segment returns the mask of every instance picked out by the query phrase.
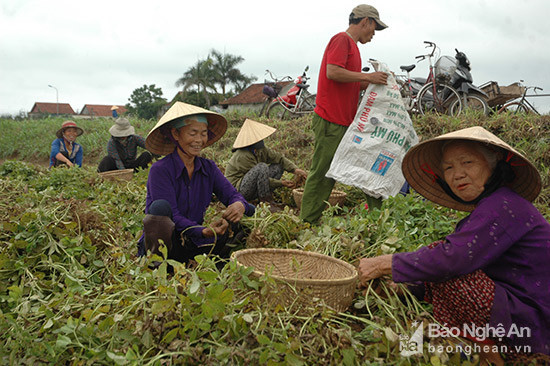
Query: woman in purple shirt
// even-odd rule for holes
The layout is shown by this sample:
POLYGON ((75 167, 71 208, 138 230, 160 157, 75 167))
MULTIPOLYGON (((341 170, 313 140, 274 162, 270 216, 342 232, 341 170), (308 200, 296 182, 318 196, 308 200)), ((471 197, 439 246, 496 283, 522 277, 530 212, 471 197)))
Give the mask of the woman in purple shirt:
POLYGON ((208 253, 221 255, 228 254, 225 245, 228 238, 228 228, 230 223, 238 223, 244 214, 252 215, 254 210, 227 180, 213 161, 199 156, 203 148, 212 144, 222 137, 227 128, 227 121, 222 115, 191 105, 180 102, 176 102, 159 121, 146 138, 146 147, 152 153, 166 156, 151 166, 147 182, 146 215, 144 222, 144 237, 140 240, 138 254, 145 255, 147 250, 158 254, 159 240, 163 241, 168 250, 168 257, 185 263, 199 254, 208 253), (221 217, 208 225, 203 225, 204 215, 212 199, 212 193, 227 207, 221 217))
MULTIPOLYGON (((459 329, 461 335, 479 343, 485 342, 497 346, 509 361, 527 356, 545 362, 550 360, 550 255, 550 224, 531 203, 541 191, 541 179, 537 170, 525 157, 494 135, 480 127, 473 127, 443 135, 416 145, 405 156, 402 167, 405 178, 415 190, 431 201, 455 209, 472 213, 459 222, 454 232, 442 240, 412 252, 361 259, 359 267, 361 285, 366 286, 370 280, 389 274, 394 282, 410 284, 413 292, 433 304, 434 319, 451 330, 459 329)), ((482 361, 503 364, 502 357, 490 347, 480 348, 482 361)))

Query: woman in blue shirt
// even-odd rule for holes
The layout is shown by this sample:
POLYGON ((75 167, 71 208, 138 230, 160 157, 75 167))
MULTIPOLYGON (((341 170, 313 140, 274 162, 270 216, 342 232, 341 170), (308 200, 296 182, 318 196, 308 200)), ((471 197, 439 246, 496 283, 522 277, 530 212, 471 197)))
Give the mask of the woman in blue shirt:
POLYGON ((227 128, 227 120, 221 115, 183 102, 176 102, 159 121, 146 138, 146 147, 152 153, 166 156, 152 165, 147 182, 146 215, 144 222, 144 237, 140 240, 138 254, 143 255, 149 250, 158 254, 159 238, 168 248, 168 257, 185 263, 202 253, 210 253, 222 256, 227 255, 228 251, 225 245, 228 239, 228 225, 238 223, 244 214, 251 216, 255 210, 228 181, 213 161, 199 156, 203 148, 212 144, 222 137, 227 128), (219 200, 227 207, 221 217, 208 225, 203 225, 205 213, 212 199, 212 194, 216 195, 219 200))
POLYGON ((56 132, 57 139, 52 142, 50 157, 50 167, 54 166, 54 167, 66 165, 66 166, 71 167, 75 165, 79 167, 82 167, 83 151, 82 146, 76 143, 75 141, 77 137, 83 134, 83 129, 77 126, 75 122, 69 120, 62 123, 62 127, 56 132))

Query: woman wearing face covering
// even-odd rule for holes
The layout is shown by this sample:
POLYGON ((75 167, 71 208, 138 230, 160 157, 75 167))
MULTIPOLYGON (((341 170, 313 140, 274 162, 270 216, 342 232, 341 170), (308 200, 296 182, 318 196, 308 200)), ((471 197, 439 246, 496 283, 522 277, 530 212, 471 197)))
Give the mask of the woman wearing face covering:
POLYGON ((145 151, 138 156, 138 147, 145 148, 145 139, 135 133, 135 129, 126 118, 121 117, 117 119, 115 123, 109 130, 111 137, 108 142, 107 147, 107 153, 109 154, 102 159, 98 166, 98 172, 102 172, 126 169, 132 169, 136 170, 140 168, 145 170, 152 160, 151 152, 145 151))
POLYGON ((225 170, 226 178, 239 190, 246 200, 257 200, 267 202, 272 202, 272 192, 275 188, 283 186, 293 188, 295 182, 287 180, 280 180, 284 171, 293 173, 304 181, 307 177, 307 173, 301 169, 297 168, 295 164, 281 154, 265 146, 264 139, 274 133, 276 129, 261 123, 246 118, 233 145, 233 154, 225 170))
POLYGON ((176 102, 159 121, 146 138, 146 148, 153 153, 167 156, 151 165, 147 183, 146 214, 144 221, 144 237, 140 240, 138 254, 143 255, 149 250, 158 254, 160 239, 168 248, 168 258, 185 263, 199 254, 210 253, 225 256, 229 254, 225 245, 229 235, 228 225, 238 223, 244 214, 249 216, 254 213, 254 209, 228 181, 213 161, 200 156, 202 149, 212 144, 222 137, 227 128, 227 120, 221 115, 183 102, 176 102), (212 193, 227 207, 220 218, 207 224, 203 223, 205 213, 212 200, 212 193))
POLYGON ((83 151, 82 146, 75 142, 77 137, 83 134, 83 129, 77 126, 75 122, 69 120, 62 123, 62 127, 56 132, 57 139, 54 140, 51 145, 50 160, 49 167, 66 166, 70 167, 75 166, 82 167, 83 151))

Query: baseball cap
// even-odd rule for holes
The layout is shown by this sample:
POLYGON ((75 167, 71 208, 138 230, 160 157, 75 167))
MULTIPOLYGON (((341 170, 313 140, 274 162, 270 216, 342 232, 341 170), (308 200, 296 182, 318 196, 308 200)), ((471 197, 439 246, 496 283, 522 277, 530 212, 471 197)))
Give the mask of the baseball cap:
POLYGON ((377 24, 376 30, 382 30, 388 27, 385 23, 380 20, 379 14, 378 10, 374 7, 366 4, 362 4, 355 7, 352 11, 350 15, 350 19, 358 19, 367 17, 373 19, 377 24))

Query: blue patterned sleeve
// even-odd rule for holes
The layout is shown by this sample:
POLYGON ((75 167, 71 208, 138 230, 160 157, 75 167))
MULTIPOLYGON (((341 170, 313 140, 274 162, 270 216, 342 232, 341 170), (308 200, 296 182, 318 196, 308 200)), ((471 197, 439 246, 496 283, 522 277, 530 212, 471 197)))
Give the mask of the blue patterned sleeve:
POLYGON ((50 160, 50 166, 52 166, 55 164, 56 158, 55 158, 58 153, 59 153, 60 149, 59 139, 55 139, 52 143, 51 145, 50 160))
POLYGON ((75 163, 80 167, 82 167, 83 157, 83 149, 81 145, 75 157, 75 163))

